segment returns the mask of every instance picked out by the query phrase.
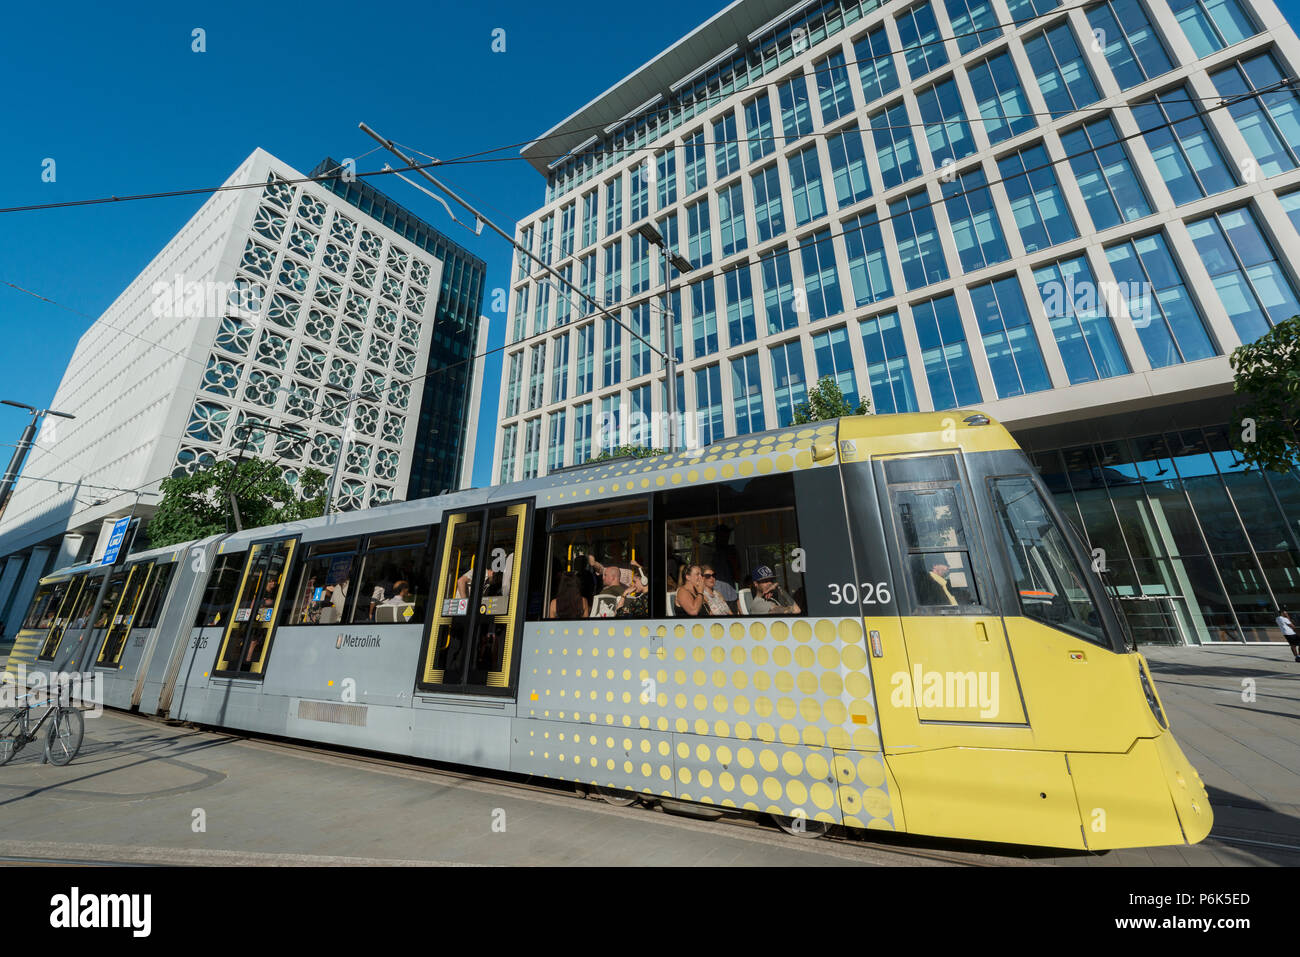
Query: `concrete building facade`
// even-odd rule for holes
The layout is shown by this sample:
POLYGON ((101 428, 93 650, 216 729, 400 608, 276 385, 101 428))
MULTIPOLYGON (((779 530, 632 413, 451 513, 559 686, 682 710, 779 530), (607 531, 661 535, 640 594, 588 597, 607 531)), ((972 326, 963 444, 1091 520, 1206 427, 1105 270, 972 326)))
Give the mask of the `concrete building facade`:
POLYGON ((0 617, 12 637, 41 574, 76 560, 97 558, 107 541, 103 529, 125 514, 147 516, 160 499, 159 481, 240 454, 275 460, 293 483, 307 467, 331 474, 341 447, 347 444, 337 486, 337 507, 352 510, 457 488, 472 470, 470 409, 475 400, 470 362, 479 339, 485 265, 331 159, 313 171, 314 182, 259 148, 251 155, 82 336, 50 406, 77 418, 47 418, 0 524, 0 617))

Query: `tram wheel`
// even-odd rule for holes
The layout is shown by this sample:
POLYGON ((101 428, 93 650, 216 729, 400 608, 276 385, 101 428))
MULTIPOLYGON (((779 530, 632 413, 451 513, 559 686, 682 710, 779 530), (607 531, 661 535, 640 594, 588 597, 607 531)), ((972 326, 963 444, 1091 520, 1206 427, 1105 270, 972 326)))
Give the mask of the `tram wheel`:
POLYGON ((639 798, 636 792, 602 787, 595 787, 593 792, 604 801, 612 806, 624 807, 636 804, 639 798))
POLYGON ((828 833, 832 825, 828 822, 802 817, 790 817, 773 814, 772 819, 780 829, 789 835, 806 838, 820 838, 828 833))

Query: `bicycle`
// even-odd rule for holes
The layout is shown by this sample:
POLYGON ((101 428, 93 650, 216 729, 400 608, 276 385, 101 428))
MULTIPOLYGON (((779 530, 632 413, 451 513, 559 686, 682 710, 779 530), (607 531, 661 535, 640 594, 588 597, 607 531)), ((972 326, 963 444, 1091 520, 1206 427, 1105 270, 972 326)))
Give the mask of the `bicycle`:
MULTIPOLYGON (((44 760, 59 766, 67 765, 78 753, 83 740, 84 720, 80 709, 49 702, 44 714, 32 724, 32 704, 24 703, 17 707, 0 710, 0 765, 6 764, 30 742, 35 741, 42 726, 53 716, 53 720, 46 734, 44 760)), ((29 693, 18 700, 25 701, 35 695, 29 693)))

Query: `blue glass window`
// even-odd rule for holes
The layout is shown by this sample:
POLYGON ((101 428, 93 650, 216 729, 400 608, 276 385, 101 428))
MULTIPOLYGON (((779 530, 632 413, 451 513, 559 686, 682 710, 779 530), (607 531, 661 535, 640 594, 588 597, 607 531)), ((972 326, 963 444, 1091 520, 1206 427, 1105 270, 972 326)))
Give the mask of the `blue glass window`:
POLYGON ((833 378, 849 406, 856 409, 860 400, 854 370, 851 350, 846 329, 841 326, 813 336, 813 345, 817 371, 818 381, 828 376, 833 378))
POLYGON ((1227 98, 1243 97, 1227 107, 1266 177, 1295 168, 1299 163, 1296 150, 1300 148, 1300 98, 1290 87, 1259 95, 1246 95, 1276 84, 1286 78, 1269 52, 1264 53, 1210 74, 1219 94, 1227 98))
POLYGON ((509 370, 507 382, 507 392, 505 416, 510 417, 518 414, 520 407, 520 396, 522 385, 522 373, 523 351, 511 354, 509 362, 509 370))
POLYGON ((835 136, 828 138, 827 145, 831 161, 834 185, 839 206, 844 208, 870 197, 871 191, 862 136, 856 124, 852 124, 835 136))
POLYGON ((686 208, 688 228, 688 257, 696 269, 712 264, 712 248, 708 198, 706 197, 686 208))
POLYGON ((1180 205, 1235 187, 1237 183, 1224 156, 1199 114, 1197 102, 1191 99, 1189 87, 1179 86, 1133 106, 1132 111, 1150 149, 1154 160, 1175 204, 1180 205))
POLYGON ((781 116, 784 135, 790 141, 796 140, 813 132, 813 128, 806 77, 800 73, 790 80, 778 87, 778 99, 781 111, 781 116))
POLYGON ((1105 251, 1134 325, 1152 366, 1158 368, 1211 357, 1217 354, 1204 323, 1161 232, 1107 247, 1105 251))
POLYGON ((685 140, 683 145, 684 195, 689 196, 707 184, 707 152, 705 143, 704 132, 700 130, 685 140))
POLYGON ((902 49, 910 76, 914 80, 948 63, 948 56, 929 2, 913 8, 896 18, 902 49))
POLYGON ((790 158, 790 174, 794 212, 796 226, 803 226, 826 214, 827 210, 822 185, 820 164, 817 144, 814 143, 790 158))
POLYGON ((582 464, 592 458, 591 446, 592 442, 592 403, 588 402, 575 407, 574 452, 574 464, 582 464))
POLYGON ((1127 374, 1130 370, 1109 317, 1106 300, 1085 257, 1079 256, 1049 264, 1034 271, 1034 277, 1071 385, 1127 374))
POLYGON ((972 363, 969 348, 961 322, 955 295, 948 295, 912 306, 913 320, 917 333, 934 410, 942 410, 981 402, 981 394, 972 363))
POLYGON ((838 51, 815 64, 815 72, 823 124, 828 124, 854 112, 854 104, 843 53, 838 51))
POLYGON ((1294 190, 1278 197, 1293 226, 1300 233, 1300 190, 1294 190))
POLYGON ((656 172, 657 180, 657 208, 661 210, 677 202, 677 188, 676 155, 674 150, 669 150, 658 155, 656 160, 657 166, 656 172))
POLYGON ((761 268, 763 279, 765 313, 769 335, 796 327, 799 321, 795 308, 793 280, 788 250, 783 249, 778 252, 763 258, 761 268))
POLYGON ((618 176, 612 181, 606 184, 606 237, 614 235, 622 229, 622 177, 618 176))
POLYGON ((1051 389, 1051 383, 1018 280, 1014 275, 968 289, 999 399, 1051 389))
POLYGON ((726 272, 724 279, 728 322, 729 346, 735 346, 753 341, 757 336, 752 290, 752 278, 748 266, 726 272))
POLYGON ((1258 30, 1243 5, 1237 0, 1170 0, 1169 4, 1199 59, 1256 34, 1258 30))
POLYGON ((533 330, 534 334, 546 331, 549 311, 549 303, 551 288, 549 280, 545 280, 538 283, 537 288, 537 296, 534 304, 533 317, 533 330))
POLYGON ((905 105, 901 102, 893 107, 876 113, 870 118, 882 182, 887 190, 921 174, 921 168, 915 147, 905 105))
POLYGON ((714 280, 710 277, 691 284, 693 342, 694 348, 693 354, 695 358, 712 354, 718 350, 718 337, 714 280))
POLYGON ((1009 253, 983 169, 976 167, 951 182, 942 183, 946 211, 963 270, 969 272, 1009 259, 1009 253))
POLYGON ((565 448, 565 431, 567 415, 567 409, 562 409, 551 414, 549 418, 548 439, 548 460, 547 464, 548 472, 563 468, 565 460, 564 454, 565 448))
POLYGON ((740 169, 740 154, 735 113, 729 112, 713 123, 713 135, 715 154, 715 167, 717 179, 721 179, 740 169))
POLYGON ((640 293, 647 291, 650 287, 650 243, 638 233, 632 233, 629 238, 631 246, 630 251, 630 295, 635 296, 640 293))
POLYGON ((962 53, 967 53, 997 38, 1001 33, 998 16, 989 0, 946 0, 945 4, 952 27, 953 34, 962 53))
POLYGON ((1103 51, 1112 72, 1123 90, 1172 70, 1171 61, 1139 0, 1107 0, 1086 12, 1089 22, 1105 44, 1103 51))
POLYGON ((1097 100, 1099 95, 1085 60, 1067 23, 1061 24, 1025 40, 1025 52, 1036 74, 1036 78, 1049 111, 1058 116, 1077 110, 1097 100))
POLYGON ((1300 299, 1249 207, 1215 213, 1204 219, 1188 223, 1188 231, 1242 342, 1249 343, 1265 334, 1276 324, 1300 313, 1300 299))
POLYGON ((843 311, 843 305, 830 230, 822 230, 803 240, 800 245, 805 287, 810 321, 814 322, 843 311))
POLYGON ((947 279, 949 275, 929 197, 924 189, 890 203, 890 217, 894 230, 896 243, 908 290, 914 289, 947 279))
POLYGON ((518 428, 517 424, 510 424, 502 429, 502 445, 501 468, 499 480, 502 485, 514 481, 515 464, 517 453, 517 438, 518 428))
POLYGON ((696 370, 695 375, 697 418, 699 440, 701 445, 706 446, 725 437, 725 431, 719 365, 713 365, 706 368, 696 370))
POLYGON ((1040 143, 1023 149, 1000 160, 998 166, 1026 252, 1032 252, 1076 237, 1077 233, 1044 146, 1040 143))
POLYGON ((1062 0, 1008 0, 1008 7, 1013 21, 1020 23, 1043 15, 1059 6, 1062 0))
POLYGON ((564 281, 557 287, 555 321, 556 325, 563 325, 569 321, 571 313, 571 305, 575 293, 572 292, 571 285, 573 277, 573 264, 570 263, 557 269, 564 281))
POLYGON ((560 254, 560 258, 563 259, 573 254, 574 250, 576 211, 576 203, 571 203, 561 209, 560 254))
POLYGON ((557 403, 565 401, 568 396, 569 356, 569 338, 566 334, 554 339, 552 345, 552 390, 551 403, 557 403))
POLYGON ((718 194, 719 217, 722 248, 722 256, 725 258, 745 249, 747 244, 743 190, 742 183, 737 183, 718 194))
POLYGON ((749 142, 749 158, 751 162, 758 161, 775 151, 775 138, 770 101, 765 93, 745 104, 746 126, 746 136, 749 142))
POLYGON ((972 66, 967 71, 990 144, 995 144, 1034 127, 1037 121, 1030 113, 1029 105, 1021 86, 1015 65, 1010 55, 1004 52, 972 66))
POLYGON ((777 166, 773 166, 752 175, 751 182, 753 191, 757 233, 759 242, 764 242, 785 231, 779 172, 777 166))
POLYGON ((591 300, 595 299, 597 293, 596 282, 596 255, 594 252, 582 258, 580 262, 581 275, 579 287, 583 297, 580 301, 580 315, 585 316, 592 312, 591 300))
POLYGON ((899 88, 899 82, 896 67, 890 49, 885 27, 881 26, 867 34, 855 44, 855 55, 866 102, 868 103, 899 88))
POLYGON ((959 94, 954 80, 949 79, 918 93, 918 103, 925 128, 925 133, 936 168, 974 153, 976 147, 966 120, 959 94))
POLYGON ((753 353, 731 360, 732 382, 736 424, 736 435, 744 435, 762 431, 766 428, 763 407, 763 398, 758 355, 753 353))
POLYGON ((602 387, 606 388, 619 384, 622 380, 621 356, 622 326, 612 318, 603 319, 603 341, 604 345, 602 367, 602 387))
POLYGON ((893 296, 893 290, 881 231, 877 214, 871 211, 843 222, 843 231, 851 281, 856 305, 862 306, 893 296))
POLYGON ((577 379, 575 387, 575 395, 582 395, 592 391, 594 384, 594 336, 595 326, 593 322, 577 329, 578 338, 577 355, 577 379))
POLYGON ((622 248, 621 243, 617 242, 605 249, 605 266, 604 305, 613 305, 622 301, 622 248))
POLYGON ((1150 214, 1151 207, 1125 147, 1120 142, 1119 135, 1109 117, 1103 116, 1062 135, 1062 141, 1078 184, 1096 229, 1103 230, 1122 222, 1134 220, 1150 214))
POLYGON ((801 340, 796 340, 772 347, 770 351, 777 412, 778 428, 792 424, 795 411, 807 400, 801 340))
POLYGON ((598 194, 595 189, 583 197, 582 249, 595 243, 597 239, 598 221, 598 194))
POLYGON ((879 414, 907 413, 919 410, 906 353, 906 348, 897 313, 890 312, 861 321, 861 330, 872 397, 872 409, 879 414))
POLYGON ((646 301, 633 306, 630 312, 629 325, 641 338, 629 335, 630 351, 630 369, 629 378, 634 379, 651 372, 651 353, 647 341, 652 340, 650 303, 646 301))

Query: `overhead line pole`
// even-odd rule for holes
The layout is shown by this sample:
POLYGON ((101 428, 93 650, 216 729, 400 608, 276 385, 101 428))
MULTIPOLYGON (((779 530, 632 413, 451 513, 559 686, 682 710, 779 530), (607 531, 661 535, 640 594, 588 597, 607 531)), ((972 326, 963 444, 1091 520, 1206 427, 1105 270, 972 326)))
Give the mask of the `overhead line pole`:
MULTIPOLYGON (((413 169, 472 215, 477 221, 486 225, 549 274, 574 292, 593 307, 599 315, 606 317, 625 329, 663 360, 666 373, 666 384, 671 404, 675 405, 675 355, 672 349, 665 351, 660 349, 616 315, 610 312, 604 304, 598 302, 517 241, 508 233, 428 172, 424 167, 413 169)), ((398 149, 393 141, 383 137, 363 122, 358 127, 410 167, 421 167, 398 149)), ((675 452, 675 429, 670 421, 669 433, 671 452, 675 452)), ((438 165, 436 161, 427 165, 438 165)))

